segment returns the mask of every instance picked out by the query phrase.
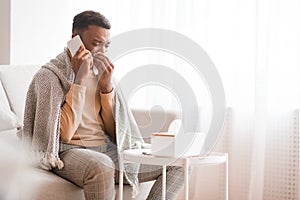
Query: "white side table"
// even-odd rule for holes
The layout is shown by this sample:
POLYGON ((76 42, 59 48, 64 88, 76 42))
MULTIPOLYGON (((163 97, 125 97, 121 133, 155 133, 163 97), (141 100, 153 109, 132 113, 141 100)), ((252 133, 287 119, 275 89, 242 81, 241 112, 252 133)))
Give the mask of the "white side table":
POLYGON ((165 200, 166 196, 166 166, 180 166, 184 167, 184 179, 185 199, 188 200, 189 182, 189 166, 196 165, 211 165, 222 164, 222 163, 226 165, 225 191, 225 200, 228 200, 228 153, 211 153, 207 156, 203 157, 198 156, 192 157, 182 157, 177 159, 169 157, 162 157, 150 155, 151 149, 132 149, 130 150, 126 150, 120 155, 119 166, 120 164, 119 179, 119 200, 123 200, 123 177, 124 163, 136 163, 152 165, 158 165, 163 167, 162 174, 162 200, 165 200))

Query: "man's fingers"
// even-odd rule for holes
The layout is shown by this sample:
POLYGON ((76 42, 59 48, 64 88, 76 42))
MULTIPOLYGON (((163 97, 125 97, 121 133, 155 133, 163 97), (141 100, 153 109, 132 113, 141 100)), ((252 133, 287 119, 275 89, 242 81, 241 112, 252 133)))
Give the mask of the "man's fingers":
POLYGON ((84 46, 82 45, 81 45, 74 55, 73 57, 79 57, 80 53, 84 50, 84 46))
POLYGON ((113 63, 110 62, 110 66, 111 66, 113 70, 114 68, 114 67, 113 63))
POLYGON ((90 54, 91 53, 87 50, 84 50, 80 52, 77 58, 82 61, 84 61, 90 54))
POLYGON ((106 64, 107 65, 103 60, 96 58, 92 59, 94 60, 94 64, 95 64, 97 68, 106 68, 106 64))
POLYGON ((113 67, 111 64, 107 66, 106 69, 108 72, 112 72, 114 68, 113 67))
POLYGON ((105 68, 105 72, 104 75, 107 74, 111 74, 113 71, 113 69, 110 65, 105 68))
POLYGON ((101 52, 96 52, 98 53, 94 53, 93 56, 94 65, 96 66, 99 71, 99 75, 102 76, 110 75, 113 71, 114 70, 114 66, 106 56, 101 52))
POLYGON ((106 59, 106 57, 99 54, 100 55, 94 56, 94 59, 99 60, 100 60, 106 65, 104 66, 109 66, 110 65, 110 61, 109 61, 107 57, 106 59))
POLYGON ((99 70, 99 74, 101 74, 105 71, 106 67, 104 63, 103 61, 102 63, 102 61, 98 59, 94 59, 93 62, 95 63, 93 63, 95 67, 99 70))
POLYGON ((87 59, 89 56, 89 54, 88 53, 84 53, 80 58, 81 61, 82 59, 82 61, 87 59))
POLYGON ((75 54, 73 58, 81 61, 85 60, 87 57, 86 55, 89 54, 91 55, 90 51, 89 51, 86 49, 85 48, 83 45, 81 45, 75 54))
POLYGON ((97 63, 94 59, 94 66, 96 66, 99 71, 99 75, 101 76, 105 76, 111 74, 113 71, 113 67, 110 65, 105 65, 103 61, 99 59, 98 59, 97 63))
POLYGON ((97 62, 100 63, 101 63, 101 67, 106 68, 104 69, 100 69, 103 70, 103 72, 105 72, 109 74, 114 70, 114 65, 110 62, 108 58, 103 55, 99 54, 97 55, 99 56, 94 57, 94 63, 96 66, 97 68, 97 62))
POLYGON ((110 68, 110 64, 106 61, 103 59, 96 58, 96 60, 94 57, 94 65, 98 68, 102 68, 99 70, 103 71, 107 71, 106 70, 109 66, 110 68))
POLYGON ((109 59, 109 58, 105 56, 102 52, 98 52, 94 54, 95 57, 99 57, 104 59, 110 64, 112 64, 109 59))

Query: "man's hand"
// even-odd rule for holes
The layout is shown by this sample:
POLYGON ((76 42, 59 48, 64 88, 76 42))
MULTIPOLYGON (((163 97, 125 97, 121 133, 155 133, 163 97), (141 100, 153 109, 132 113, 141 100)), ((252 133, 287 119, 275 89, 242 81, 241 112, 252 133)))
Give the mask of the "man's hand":
POLYGON ((100 91, 103 93, 107 93, 111 92, 113 88, 112 85, 111 81, 114 68, 114 66, 105 55, 101 52, 97 52, 93 54, 93 62, 94 66, 98 69, 98 86, 100 87, 100 91))
POLYGON ((71 58, 71 63, 76 76, 75 75, 75 79, 74 83, 80 85, 88 74, 88 70, 92 67, 93 61, 93 59, 91 53, 87 49, 86 50, 82 44, 78 50, 75 55, 71 58))

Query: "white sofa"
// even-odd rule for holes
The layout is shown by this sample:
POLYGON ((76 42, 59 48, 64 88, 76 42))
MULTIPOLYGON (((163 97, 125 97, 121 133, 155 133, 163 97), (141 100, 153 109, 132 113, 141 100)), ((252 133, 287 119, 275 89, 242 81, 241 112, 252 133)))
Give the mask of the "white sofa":
MULTIPOLYGON (((16 199, 29 200, 48 200, 52 199, 67 200, 75 200, 84 199, 83 190, 70 182, 48 171, 30 167, 24 164, 20 142, 16 134, 16 128, 22 125, 25 101, 27 88, 34 74, 40 67, 39 65, 24 65, 14 66, 4 65, 0 67, 0 149, 0 160, 1 164, 0 169, 0 199, 7 199, 12 200, 16 199)), ((150 115, 143 111, 134 109, 133 113, 139 125, 144 125, 150 122, 150 115)), ((152 117, 163 117, 165 123, 160 131, 165 131, 169 123, 176 118, 176 114, 171 112, 166 115, 166 113, 154 112, 152 117)), ((153 183, 152 181, 147 183, 141 183, 141 191, 136 199, 145 199, 153 183)), ((128 186, 124 186, 124 199, 131 199, 131 188, 128 186)), ((140 128, 144 135, 149 134, 149 130, 140 128)))

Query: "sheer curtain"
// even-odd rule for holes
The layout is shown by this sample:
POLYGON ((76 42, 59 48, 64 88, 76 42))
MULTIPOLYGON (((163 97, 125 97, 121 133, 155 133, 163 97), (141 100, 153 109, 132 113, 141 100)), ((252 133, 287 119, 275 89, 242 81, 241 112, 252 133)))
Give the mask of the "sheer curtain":
MULTIPOLYGON (((45 53, 39 50, 45 42, 48 47, 49 53, 55 55, 69 37, 70 28, 61 24, 68 24, 74 15, 86 9, 96 10, 108 17, 112 25, 111 33, 112 37, 123 32, 140 28, 160 28, 172 30, 185 35, 195 41, 206 51, 217 67, 224 85, 226 96, 227 115, 222 133, 222 137, 214 151, 229 152, 229 190, 229 197, 233 200, 245 199, 254 200, 300 199, 299 160, 299 140, 300 64, 300 0, 226 0, 191 0, 187 1, 175 0, 147 0, 143 1, 137 0, 92 0, 86 1, 70 0, 62 2, 58 0, 51 1, 51 10, 47 11, 38 0, 31 0, 35 4, 30 4, 20 0, 13 0, 12 33, 12 63, 28 63, 45 62, 45 53), (20 44, 26 43, 24 48, 29 46, 28 41, 18 35, 25 28, 31 37, 43 30, 52 30, 56 43, 44 41, 44 37, 34 37, 38 41, 29 44, 35 49, 33 57, 31 51, 26 51, 20 44), (35 12, 28 12, 37 16, 26 15, 19 17, 20 8, 35 12), (59 30, 54 32, 51 24, 54 20, 59 30), (36 19, 41 19, 39 24, 35 23, 36 19), (40 9, 46 12, 36 13, 40 9), (54 19, 59 19, 61 23, 57 23, 54 19), (16 21, 22 22, 20 26, 16 21)), ((116 62, 115 76, 120 78, 136 67, 147 64, 162 64, 171 67, 181 73, 185 73, 191 84, 195 86, 201 108, 205 111, 209 105, 208 95, 203 83, 199 77, 189 76, 188 70, 190 66, 171 55, 153 51, 142 51, 126 55, 116 62)), ((192 172, 190 194, 191 199, 203 199, 210 200, 223 199, 224 191, 224 166, 210 166, 208 167, 195 167, 192 172)), ((167 109, 180 109, 180 103, 167 91, 157 87, 145 87, 132 98, 132 107, 145 108, 150 108, 158 104, 167 109)), ((208 126, 209 120, 202 125, 204 131, 208 126)))
MULTIPOLYGON (((137 28, 152 27, 170 29, 186 35, 202 46, 213 60, 222 78, 225 89, 228 109, 225 126, 223 130, 223 136, 215 150, 228 152, 230 159, 230 199, 271 199, 299 199, 299 108, 300 86, 299 82, 300 24, 300 6, 298 0, 278 1, 263 0, 251 1, 230 0, 226 1, 215 1, 203 0, 181 1, 125 1, 115 2, 115 8, 113 16, 113 34, 137 28)), ((196 167, 192 172, 190 198, 195 199, 223 199, 224 191, 224 169, 221 165, 210 167, 196 167)), ((144 106, 151 105, 151 99, 157 103, 149 94, 150 88, 143 100, 142 94, 137 101, 147 102, 144 106)), ((165 62, 166 56, 159 55, 154 62, 165 62)), ((154 57, 141 60, 141 62, 153 62, 154 57)), ((172 66, 180 68, 176 63, 172 66)), ((168 103, 167 98, 162 98, 168 103)))

